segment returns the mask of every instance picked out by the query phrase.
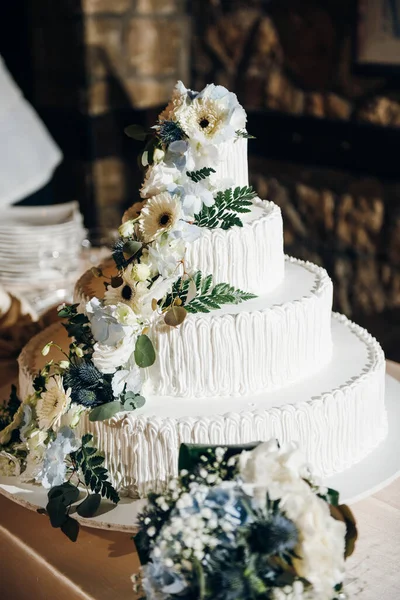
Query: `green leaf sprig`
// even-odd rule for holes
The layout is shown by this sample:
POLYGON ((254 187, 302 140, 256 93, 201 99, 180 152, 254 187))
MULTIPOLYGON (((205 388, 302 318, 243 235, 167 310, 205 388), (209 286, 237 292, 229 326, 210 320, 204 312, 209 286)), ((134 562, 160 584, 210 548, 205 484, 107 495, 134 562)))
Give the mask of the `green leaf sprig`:
POLYGON ((220 283, 213 286, 213 280, 212 275, 204 276, 199 270, 195 275, 193 279, 196 289, 196 295, 185 307, 186 311, 190 313, 195 313, 200 312, 207 313, 211 310, 220 309, 223 304, 238 304, 256 297, 254 294, 248 293, 234 287, 225 283, 220 283))
POLYGON ((215 173, 216 171, 212 168, 205 167, 201 169, 196 171, 187 171, 186 174, 193 182, 197 183, 209 177, 211 173, 215 173))
POLYGON ((71 453, 69 457, 71 462, 70 479, 75 475, 78 479, 78 485, 69 481, 50 489, 48 493, 48 502, 45 509, 39 509, 38 512, 49 517, 52 527, 59 528, 73 543, 77 540, 79 532, 79 522, 70 515, 73 506, 79 499, 81 492, 78 486, 82 484, 86 489, 86 497, 75 508, 78 515, 84 518, 90 518, 95 515, 100 505, 102 496, 117 504, 120 499, 118 493, 108 479, 108 471, 104 466, 104 456, 98 453, 97 448, 90 444, 93 438, 92 434, 85 434, 82 438, 81 447, 75 452, 71 453))
POLYGON ((217 193, 214 204, 209 207, 204 205, 201 211, 195 217, 194 224, 200 227, 205 227, 210 229, 219 228, 226 230, 234 226, 242 227, 244 225, 238 215, 250 212, 250 207, 252 204, 252 200, 256 197, 256 193, 251 186, 247 187, 236 187, 233 191, 231 188, 217 193))

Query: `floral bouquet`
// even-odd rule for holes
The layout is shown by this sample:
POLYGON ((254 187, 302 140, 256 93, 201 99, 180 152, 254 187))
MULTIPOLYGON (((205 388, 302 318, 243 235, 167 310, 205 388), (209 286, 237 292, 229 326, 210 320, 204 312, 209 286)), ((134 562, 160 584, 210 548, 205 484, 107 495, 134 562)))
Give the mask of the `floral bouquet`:
POLYGON ((148 600, 198 599, 207 600, 328 600, 344 598, 343 587, 345 560, 352 552, 357 534, 354 519, 348 507, 340 504, 337 492, 318 485, 295 445, 281 446, 274 440, 237 454, 238 448, 194 449, 195 460, 190 461, 191 449, 183 448, 180 465, 187 464, 191 470, 181 469, 179 477, 171 481, 167 492, 162 495, 150 495, 148 506, 139 518, 140 530, 135 539, 142 565, 140 574, 132 577, 135 592, 142 592, 142 597, 148 600))

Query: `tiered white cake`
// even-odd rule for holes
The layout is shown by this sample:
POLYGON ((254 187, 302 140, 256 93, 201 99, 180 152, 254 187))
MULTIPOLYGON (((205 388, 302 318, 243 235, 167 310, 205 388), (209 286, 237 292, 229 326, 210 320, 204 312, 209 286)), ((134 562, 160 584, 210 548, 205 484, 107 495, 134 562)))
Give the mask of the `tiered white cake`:
MULTIPOLYGON (((156 348, 157 360, 145 373, 143 390, 147 399, 146 405, 135 411, 120 413, 108 421, 91 423, 86 417, 79 425, 81 432, 92 431, 106 456, 115 484, 132 496, 143 496, 151 489, 159 489, 177 470, 178 452, 181 442, 208 444, 239 444, 276 438, 281 442, 298 441, 316 471, 325 477, 347 468, 363 458, 384 439, 387 429, 384 395, 385 360, 380 346, 367 332, 340 315, 332 313, 332 283, 325 270, 313 264, 284 256, 281 211, 274 203, 255 199, 251 212, 243 218, 244 226, 227 229, 203 229, 200 238, 187 246, 185 261, 190 268, 212 274, 215 282, 224 282, 254 293, 258 297, 236 305, 230 304, 206 314, 190 314, 179 328, 167 327, 162 320, 155 321, 149 334, 156 348)), ((235 185, 247 186, 247 139, 225 143, 217 176, 232 178, 235 185)), ((24 393, 29 391, 33 374, 40 365, 40 350, 49 339, 60 339, 62 335, 59 325, 36 338, 20 357, 20 384, 24 393)), ((101 294, 103 283, 88 271, 76 285, 76 301, 81 302, 101 294)), ((107 273, 113 269, 110 263, 102 268, 107 273)))

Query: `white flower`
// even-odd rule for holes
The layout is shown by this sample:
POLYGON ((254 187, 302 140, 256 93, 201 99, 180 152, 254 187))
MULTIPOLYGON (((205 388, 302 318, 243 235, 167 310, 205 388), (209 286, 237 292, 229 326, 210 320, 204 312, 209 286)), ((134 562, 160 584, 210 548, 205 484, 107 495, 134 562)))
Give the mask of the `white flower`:
POLYGON ((139 223, 139 228, 145 242, 150 242, 161 235, 161 234, 174 228, 181 216, 181 204, 178 198, 170 195, 168 192, 163 192, 150 198, 146 203, 140 214, 139 223))
POLYGON ((156 148, 153 153, 153 161, 156 162, 161 162, 163 159, 165 155, 165 152, 162 150, 158 148, 156 148))
POLYGON ((178 81, 176 85, 170 101, 168 105, 159 116, 159 121, 166 120, 171 120, 178 121, 180 113, 182 109, 190 99, 188 92, 192 90, 188 90, 181 81, 178 81))
POLYGON ((76 428, 79 423, 81 416, 85 411, 84 407, 80 405, 72 403, 70 407, 66 413, 62 415, 60 422, 60 427, 69 427, 73 429, 76 428))
POLYGON ((145 259, 155 275, 158 273, 163 277, 167 278, 173 276, 177 277, 180 273, 180 266, 185 254, 185 244, 183 239, 176 238, 173 236, 169 236, 166 238, 162 238, 150 245, 145 259))
POLYGON ((79 448, 79 442, 76 438, 74 432, 67 427, 60 429, 55 440, 48 445, 42 465, 41 471, 37 474, 37 479, 41 482, 44 487, 48 489, 54 486, 64 484, 67 467, 65 461, 66 456, 79 448))
POLYGON ((132 392, 136 394, 140 392, 142 385, 142 378, 141 369, 136 364, 132 355, 127 368, 116 371, 112 380, 112 386, 114 397, 118 398, 124 390, 127 392, 132 392))
POLYGON ((141 198, 148 198, 161 193, 167 190, 171 184, 173 184, 180 175, 180 170, 173 166, 171 168, 163 163, 156 163, 148 168, 146 172, 145 179, 140 191, 141 198))
POLYGON ((126 272, 125 272, 127 277, 129 272, 131 278, 135 281, 139 281, 143 282, 150 278, 151 274, 151 269, 147 264, 139 262, 129 266, 126 272), (130 266, 130 272, 128 270, 130 266))
POLYGON ((246 121, 246 114, 243 108, 239 103, 235 94, 229 91, 222 86, 217 86, 210 84, 201 92, 186 106, 181 108, 179 115, 179 121, 182 128, 190 140, 192 140, 202 145, 213 144, 217 144, 234 138, 236 131, 245 127, 246 121))
POLYGON ((121 224, 118 230, 119 233, 121 237, 127 237, 132 236, 135 230, 135 226, 133 221, 131 220, 127 220, 121 224))
POLYGON ((47 382, 45 390, 37 402, 36 411, 39 428, 43 430, 56 429, 59 427, 61 416, 68 409, 71 399, 70 401, 71 387, 65 392, 63 385, 63 380, 61 376, 55 375, 47 382))
POLYGON ((123 286, 119 288, 113 288, 115 304, 108 304, 104 305, 99 299, 93 298, 86 306, 87 315, 90 321, 92 333, 95 341, 103 345, 112 346, 118 345, 123 339, 139 329, 137 319, 131 310, 123 302, 123 298, 121 293, 123 286))
POLYGON ((113 346, 97 343, 94 346, 94 352, 92 358, 93 363, 100 372, 107 374, 112 374, 120 367, 127 364, 134 350, 136 342, 137 336, 135 333, 130 335, 126 335, 117 345, 113 346))
POLYGON ((308 467, 296 445, 285 445, 279 448, 275 440, 260 445, 251 452, 243 452, 238 459, 241 475, 245 484, 250 486, 255 499, 263 504, 267 491, 271 500, 280 500, 280 509, 295 525, 299 535, 299 541, 294 551, 298 558, 293 558, 293 565, 298 575, 311 583, 315 592, 315 597, 319 600, 332 600, 332 589, 343 580, 344 566, 345 524, 331 517, 328 505, 314 493, 311 487, 303 478, 304 474, 309 472, 308 467))
POLYGON ((195 215, 199 214, 203 206, 203 204, 208 207, 212 206, 215 202, 212 192, 200 182, 196 183, 192 181, 188 181, 185 185, 178 188, 181 194, 182 205, 185 218, 193 220, 195 215))
POLYGON ((16 457, 5 451, 0 451, 0 476, 4 476, 7 477, 12 476, 16 476, 20 475, 21 470, 19 461, 16 457))

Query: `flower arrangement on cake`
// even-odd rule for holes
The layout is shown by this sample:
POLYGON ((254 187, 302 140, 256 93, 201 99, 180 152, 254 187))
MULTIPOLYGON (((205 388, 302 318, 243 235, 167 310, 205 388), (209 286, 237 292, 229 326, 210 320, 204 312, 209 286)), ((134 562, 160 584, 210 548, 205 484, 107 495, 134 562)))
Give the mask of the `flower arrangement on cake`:
POLYGON ((149 504, 139 518, 140 530, 135 540, 142 566, 140 572, 132 577, 135 592, 150 600, 197 599, 204 600, 329 600, 345 598, 343 587, 345 560, 353 552, 357 531, 350 508, 339 504, 339 495, 333 490, 321 487, 312 475, 296 445, 279 446, 275 439, 242 452, 237 448, 181 447, 180 476, 170 481, 166 493, 149 496, 149 504))
MULTIPOLYGON (((228 303, 238 304, 255 296, 225 282, 214 284, 212 275, 192 270, 185 263, 186 246, 200 235, 201 229, 242 227, 241 215, 250 211, 255 194, 251 187, 232 187, 233 181, 214 179, 223 143, 249 137, 245 130, 246 116, 235 95, 221 86, 208 85, 200 94, 187 89, 179 82, 169 105, 160 115, 157 123, 149 132, 132 125, 127 130, 128 135, 147 142, 140 160, 145 169, 145 179, 140 192, 143 200, 138 209, 136 204, 124 216, 113 252, 117 273, 105 283, 104 298, 93 298, 87 303, 60 307, 59 312, 71 341, 62 361, 50 360, 34 380, 32 394, 19 400, 13 388, 9 404, 2 411, 0 427, 0 468, 2 473, 20 473, 50 489, 48 509, 52 522, 64 527, 69 518, 68 508, 77 497, 79 484, 87 488, 87 500, 82 512, 89 514, 98 506, 100 495, 118 502, 118 495, 108 479, 103 457, 94 446, 96 440, 81 430, 86 417, 91 421, 108 420, 118 412, 136 410, 146 402, 142 392, 144 371, 156 361, 156 353, 153 333, 155 325, 161 321, 168 327, 178 327, 189 313, 208 312, 228 303)), ((54 345, 50 340, 41 353, 46 356, 54 345)), ((93 269, 96 276, 103 276, 101 269, 93 269)))

